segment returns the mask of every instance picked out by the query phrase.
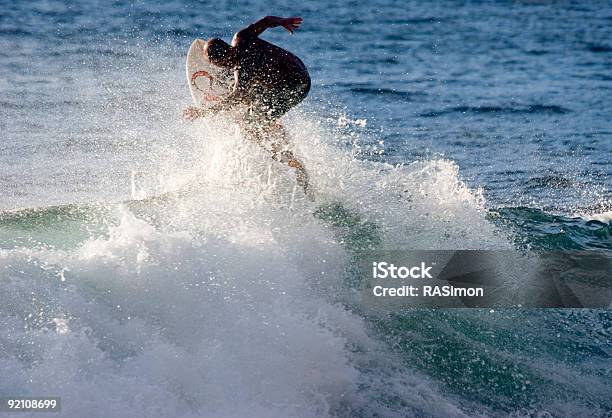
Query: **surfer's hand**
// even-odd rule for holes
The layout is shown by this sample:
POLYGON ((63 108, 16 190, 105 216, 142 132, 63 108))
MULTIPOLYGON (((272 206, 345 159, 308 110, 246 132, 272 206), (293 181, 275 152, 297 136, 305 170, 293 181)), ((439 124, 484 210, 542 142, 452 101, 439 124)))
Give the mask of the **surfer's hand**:
POLYGON ((193 121, 200 117, 204 116, 204 110, 197 107, 190 106, 186 108, 185 108, 183 112, 183 118, 188 121, 193 121))
POLYGON ((302 18, 298 17, 293 17, 289 18, 284 18, 279 22, 285 29, 291 33, 295 30, 299 29, 302 22, 302 18))

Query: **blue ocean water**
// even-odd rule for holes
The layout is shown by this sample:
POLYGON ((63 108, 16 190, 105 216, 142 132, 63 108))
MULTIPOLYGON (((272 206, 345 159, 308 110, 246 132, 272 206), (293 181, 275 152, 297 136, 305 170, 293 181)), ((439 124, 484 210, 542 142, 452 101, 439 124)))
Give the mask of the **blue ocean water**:
POLYGON ((0 2, 0 346, 0 395, 62 396, 65 416, 604 416, 612 411, 612 320, 609 310, 411 311, 380 319, 366 316, 343 284, 352 249, 363 245, 390 248, 510 249, 536 251, 578 249, 607 253, 612 250, 612 100, 612 5, 608 2, 381 2, 276 2, 273 8, 265 2, 58 1, 0 2), (303 26, 294 36, 275 28, 262 37, 298 54, 310 70, 313 86, 309 98, 284 118, 297 154, 305 161, 318 194, 314 204, 302 196, 289 169, 273 163, 263 151, 243 140, 233 127, 209 121, 190 124, 181 121, 181 109, 191 103, 184 77, 184 56, 193 38, 219 36, 229 40, 234 32, 266 14, 303 16, 303 26), (329 208, 344 208, 330 216, 312 216, 329 208))

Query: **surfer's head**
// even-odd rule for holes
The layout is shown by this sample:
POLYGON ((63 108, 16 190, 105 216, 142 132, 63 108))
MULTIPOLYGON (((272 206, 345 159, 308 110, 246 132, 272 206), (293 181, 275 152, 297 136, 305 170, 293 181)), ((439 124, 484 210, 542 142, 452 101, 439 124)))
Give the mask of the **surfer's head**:
POLYGON ((205 46, 204 51, 207 59, 213 64, 222 67, 231 67, 234 63, 234 55, 232 52, 231 46, 221 39, 213 38, 208 41, 205 46))

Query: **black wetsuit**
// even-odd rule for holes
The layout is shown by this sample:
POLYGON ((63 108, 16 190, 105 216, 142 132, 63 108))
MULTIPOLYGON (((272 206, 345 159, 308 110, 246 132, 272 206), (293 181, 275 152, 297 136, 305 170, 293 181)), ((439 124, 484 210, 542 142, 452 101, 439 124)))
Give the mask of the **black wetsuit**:
POLYGON ((238 64, 236 68, 237 74, 237 85, 234 92, 240 101, 249 105, 249 119, 272 122, 276 120, 303 100, 307 95, 311 86, 310 76, 303 62, 292 53, 259 38, 251 25, 237 33, 232 42, 232 46, 237 49, 238 64))

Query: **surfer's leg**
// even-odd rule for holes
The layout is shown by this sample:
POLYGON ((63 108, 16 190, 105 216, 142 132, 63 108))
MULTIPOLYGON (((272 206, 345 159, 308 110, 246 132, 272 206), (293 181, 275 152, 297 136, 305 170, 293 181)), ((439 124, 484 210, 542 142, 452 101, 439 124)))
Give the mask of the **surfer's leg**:
POLYGON ((296 179, 299 185, 303 188, 305 193, 311 198, 313 197, 311 189, 309 186, 309 178, 304 166, 294 155, 292 151, 288 149, 289 141, 288 135, 282 124, 277 122, 269 128, 275 132, 270 137, 274 139, 271 145, 272 158, 277 161, 285 163, 290 167, 296 169, 296 179))
POLYGON ((285 163, 290 167, 296 169, 296 179, 298 184, 302 187, 309 198, 313 199, 313 194, 310 187, 308 175, 304 166, 294 155, 292 151, 288 149, 290 143, 288 134, 281 123, 277 120, 288 110, 286 103, 255 102, 244 119, 243 124, 243 131, 249 140, 257 143, 271 153, 273 160, 285 163))

